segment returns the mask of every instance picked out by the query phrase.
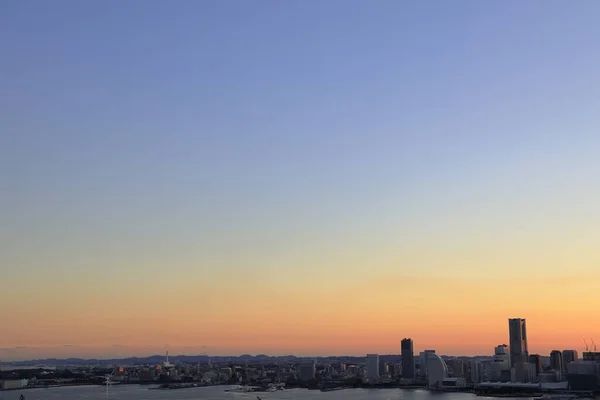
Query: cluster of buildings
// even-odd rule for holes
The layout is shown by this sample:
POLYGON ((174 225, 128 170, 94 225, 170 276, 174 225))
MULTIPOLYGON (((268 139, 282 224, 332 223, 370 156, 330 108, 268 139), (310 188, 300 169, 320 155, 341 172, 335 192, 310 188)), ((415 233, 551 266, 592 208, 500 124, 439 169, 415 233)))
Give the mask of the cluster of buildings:
POLYGON ((419 354, 418 358, 415 357, 413 339, 406 338, 401 341, 401 359, 400 363, 396 364, 393 370, 397 373, 392 375, 387 373, 390 367, 387 363, 379 361, 379 355, 375 354, 367 354, 366 359, 366 369, 365 380, 372 384, 385 383, 392 379, 397 378, 400 384, 407 386, 415 385, 420 386, 424 384, 432 388, 439 387, 442 385, 455 387, 460 386, 466 386, 465 373, 462 360, 445 360, 433 350, 425 350, 419 354), (456 371, 447 364, 454 365, 455 363, 456 371), (384 366, 384 371, 381 370, 381 366, 384 366))
POLYGON ((539 354, 529 354, 526 320, 519 318, 509 319, 509 345, 500 345, 495 348, 493 359, 487 362, 481 361, 477 362, 473 373, 475 379, 489 381, 519 383, 532 383, 550 387, 562 387, 577 390, 597 390, 600 377, 600 364, 595 361, 600 360, 599 353, 586 349, 581 360, 577 351, 573 349, 553 350, 547 358, 539 354))
MULTIPOLYGON (((593 391, 600 389, 600 352, 587 348, 580 360, 577 350, 570 349, 562 350, 553 350, 548 357, 537 354, 530 354, 528 348, 526 320, 521 318, 513 318, 508 320, 509 330, 509 345, 502 344, 495 347, 493 357, 458 358, 450 357, 442 357, 436 354, 434 350, 424 350, 416 359, 413 352, 413 340, 404 338, 401 343, 401 369, 399 375, 401 383, 409 384, 425 381, 426 386, 433 388, 457 388, 469 386, 512 387, 593 391)), ((366 379, 372 382, 382 381, 383 377, 379 368, 378 355, 369 353, 366 357, 366 379)))
POLYGON ((118 383, 189 382, 197 382, 204 385, 223 384, 257 384, 284 383, 288 381, 308 381, 316 378, 316 363, 301 363, 293 365, 237 365, 233 363, 219 364, 212 364, 209 359, 208 364, 170 363, 167 355, 167 360, 159 365, 151 366, 119 367, 111 376, 111 380, 118 383))

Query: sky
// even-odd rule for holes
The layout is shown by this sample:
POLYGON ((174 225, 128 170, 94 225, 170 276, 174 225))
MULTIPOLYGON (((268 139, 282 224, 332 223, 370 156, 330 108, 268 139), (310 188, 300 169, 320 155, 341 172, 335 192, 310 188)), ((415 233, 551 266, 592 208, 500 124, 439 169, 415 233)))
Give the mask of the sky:
POLYGON ((53 1, 9 0, 0 3, 0 313, 1 317, 0 360, 51 357, 111 357, 165 353, 228 355, 251 353, 312 355, 398 353, 402 337, 412 337, 417 351, 432 348, 443 354, 491 354, 494 346, 508 341, 508 317, 527 318, 530 352, 549 353, 553 348, 583 350, 583 337, 600 339, 600 320, 596 319, 600 296, 600 181, 600 101, 598 1, 506 1, 206 0, 53 1))

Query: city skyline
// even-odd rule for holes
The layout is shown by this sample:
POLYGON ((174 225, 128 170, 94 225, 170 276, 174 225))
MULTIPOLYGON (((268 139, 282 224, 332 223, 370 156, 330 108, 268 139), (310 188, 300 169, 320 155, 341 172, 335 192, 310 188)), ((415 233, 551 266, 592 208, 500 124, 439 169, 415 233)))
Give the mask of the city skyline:
MULTIPOLYGON (((277 358, 294 357, 300 359, 323 358, 336 358, 347 357, 361 359, 367 359, 370 355, 382 357, 391 356, 401 356, 401 353, 386 352, 382 353, 352 354, 331 354, 327 353, 319 354, 296 354, 290 353, 274 354, 258 353, 252 354, 248 353, 230 354, 209 354, 205 352, 197 352, 182 352, 170 353, 169 358, 176 361, 178 357, 200 357, 225 359, 229 358, 233 359, 246 356, 255 357, 263 356, 271 358, 277 358)), ((85 356, 69 356, 20 358, 10 359, 11 358, 0 359, 0 366, 15 363, 51 359, 62 360, 77 359, 84 360, 115 360, 133 358, 148 358, 157 357, 166 358, 165 352, 159 354, 158 350, 154 353, 134 353, 128 354, 124 353, 116 354, 112 357, 108 356, 95 356, 91 355, 85 356)), ((433 350, 437 354, 442 357, 447 357, 458 358, 463 357, 470 358, 481 357, 490 359, 494 357, 493 348, 491 352, 478 354, 449 354, 432 349, 424 349, 416 352, 415 361, 419 358, 419 353, 433 350)), ((530 364, 535 357, 536 361, 539 357, 547 358, 551 363, 552 355, 556 348, 548 353, 544 353, 540 354, 536 353, 530 355, 530 364)), ((558 351, 573 351, 573 349, 564 349, 558 351)))
POLYGON ((0 361, 16 356, 110 355, 197 351, 218 354, 340 354, 397 353, 401 338, 412 337, 416 351, 431 348, 446 354, 489 354, 495 345, 508 342, 505 316, 527 316, 529 352, 546 354, 555 349, 583 349, 582 337, 600 338, 600 320, 592 318, 600 301, 598 255, 600 237, 599 120, 600 55, 592 38, 600 36, 600 2, 488 2, 476 1, 444 2, 383 0, 366 8, 364 1, 207 0, 182 2, 150 1, 107 2, 4 0, 0 11, 0 188, 0 316, 0 361))

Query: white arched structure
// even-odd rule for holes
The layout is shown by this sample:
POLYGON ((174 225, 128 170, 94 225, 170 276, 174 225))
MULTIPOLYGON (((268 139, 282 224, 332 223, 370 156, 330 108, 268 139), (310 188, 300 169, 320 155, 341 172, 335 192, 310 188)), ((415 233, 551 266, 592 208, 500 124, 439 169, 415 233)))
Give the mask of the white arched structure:
POLYGON ((426 364, 427 362, 428 385, 430 387, 434 387, 441 386, 444 379, 448 377, 449 374, 447 365, 441 357, 434 353, 427 353, 427 357, 426 364))

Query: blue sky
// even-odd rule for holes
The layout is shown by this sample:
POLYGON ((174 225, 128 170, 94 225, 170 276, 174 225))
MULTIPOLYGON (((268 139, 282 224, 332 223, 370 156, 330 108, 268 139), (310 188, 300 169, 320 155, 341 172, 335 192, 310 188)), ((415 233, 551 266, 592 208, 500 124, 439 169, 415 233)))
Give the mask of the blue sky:
MULTIPOLYGON (((248 271, 278 272, 293 280, 310 271, 344 271, 359 280, 367 263, 375 272, 438 273, 456 248, 504 253, 520 246, 550 248, 566 243, 590 243, 598 236, 598 177, 600 58, 597 47, 599 3, 592 1, 295 1, 125 1, 88 2, 62 1, 4 1, 0 6, 0 171, 2 220, 0 261, 13 290, 52 290, 42 281, 33 288, 22 280, 32 272, 80 286, 91 275, 117 274, 126 283, 135 282, 140 272, 164 270, 209 274, 224 270, 237 285, 248 271), (425 259, 421 267, 402 264, 404 250, 414 255, 409 260, 425 259)), ((491 272, 471 259, 459 272, 465 275, 491 272)), ((507 268, 522 268, 517 251, 507 268)), ((174 278, 168 281, 174 291, 184 283, 174 278)))
MULTIPOLYGON (((287 2, 184 1, 177 4, 155 1, 50 3, 21 1, 4 3, 2 30, 2 161, 8 191, 4 201, 13 227, 18 225, 23 234, 52 242, 52 230, 68 227, 75 237, 94 233, 109 240, 117 220, 144 225, 156 217, 177 232, 227 229, 226 237, 238 232, 298 227, 305 231, 350 220, 366 222, 379 206, 395 214, 429 214, 441 200, 456 197, 473 211, 502 192, 515 201, 528 195, 517 183, 525 175, 530 192, 565 169, 591 175, 596 163, 599 56, 595 50, 597 3, 583 2, 568 6, 563 2, 392 2, 327 1, 287 2), (473 204, 460 197, 460 192, 470 193, 473 204), (43 225, 31 236, 35 221, 43 225)), ((541 195, 553 187, 540 187, 541 195)))

